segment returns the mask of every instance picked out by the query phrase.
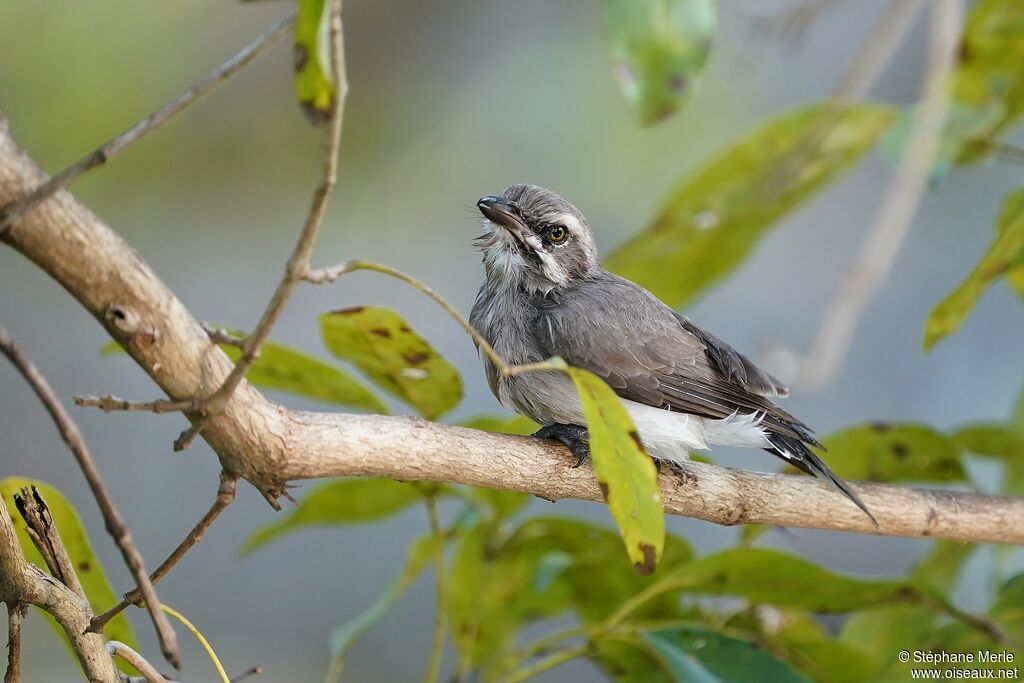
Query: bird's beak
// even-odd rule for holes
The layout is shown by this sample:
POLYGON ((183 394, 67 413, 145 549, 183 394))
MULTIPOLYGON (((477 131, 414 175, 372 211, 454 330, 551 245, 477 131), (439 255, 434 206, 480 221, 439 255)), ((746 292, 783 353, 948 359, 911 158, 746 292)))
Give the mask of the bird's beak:
POLYGON ((477 201, 477 207, 485 218, 495 225, 502 227, 520 242, 524 241, 525 235, 529 230, 524 222, 518 209, 513 203, 500 196, 486 196, 477 201))

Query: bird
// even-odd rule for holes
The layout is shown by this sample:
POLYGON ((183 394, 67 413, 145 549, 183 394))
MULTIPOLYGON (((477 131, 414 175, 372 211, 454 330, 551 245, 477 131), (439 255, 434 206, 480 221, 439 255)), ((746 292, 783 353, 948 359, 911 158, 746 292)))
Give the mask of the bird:
MULTIPOLYGON (((476 204, 483 217, 484 233, 472 242, 481 252, 485 275, 468 322, 508 365, 537 363, 556 356, 601 378, 614 390, 633 421, 646 452, 657 461, 679 463, 688 459, 690 449, 705 450, 713 446, 760 447, 805 473, 824 479, 878 524, 864 502, 811 448, 823 448, 807 425, 775 404, 772 399, 788 395, 787 387, 730 346, 661 301, 647 289, 602 268, 592 228, 582 212, 555 192, 535 185, 514 184, 499 195, 483 196, 476 204)), ((486 353, 479 353, 492 394, 505 407, 527 417, 542 427, 533 436, 558 441, 573 451, 579 467, 589 458, 589 443, 585 417, 571 377, 556 370, 504 375, 486 353)))

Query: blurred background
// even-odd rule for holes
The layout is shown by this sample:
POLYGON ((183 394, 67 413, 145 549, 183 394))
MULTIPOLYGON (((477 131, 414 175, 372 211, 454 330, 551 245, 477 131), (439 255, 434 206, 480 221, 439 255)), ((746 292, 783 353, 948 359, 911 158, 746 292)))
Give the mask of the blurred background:
MULTIPOLYGON (((467 314, 483 274, 469 241, 480 230, 474 200, 518 181, 554 188, 589 215, 604 254, 644 226, 670 187, 700 162, 769 115, 827 97, 885 4, 884 0, 843 3, 825 14, 798 43, 755 36, 756 19, 784 5, 780 2, 729 0, 721 4, 721 30, 701 87, 679 115, 650 129, 636 125, 611 78, 599 3, 592 0, 347 0, 344 11, 350 90, 342 148, 340 180, 313 262, 323 265, 353 256, 383 261, 424 279, 467 314)), ((206 99, 110 164, 75 183, 71 190, 138 250, 198 318, 247 329, 259 317, 291 249, 316 178, 319 135, 304 122, 292 97, 290 48, 283 42, 206 99)), ((817 395, 795 394, 784 406, 823 433, 865 420, 916 420, 942 428, 1005 416, 1024 379, 1020 302, 1002 282, 991 288, 962 330, 924 356, 920 341, 926 314, 970 269, 987 247, 1001 201, 1022 179, 1021 167, 990 163, 957 170, 925 198, 891 276, 864 316, 839 379, 817 395)), ((286 3, 156 2, 0 1, 0 105, 18 142, 50 171, 56 171, 159 106, 222 61, 287 10, 286 3)), ((232 673, 263 664, 263 681, 321 680, 328 660, 326 633, 367 606, 401 565, 406 543, 427 528, 419 509, 374 526, 297 533, 247 558, 235 554, 242 539, 276 515, 250 486, 242 485, 237 501, 160 587, 161 598, 186 614, 207 635, 232 673)), ((739 271, 685 312, 755 358, 774 343, 805 352, 838 278, 857 249, 891 175, 891 164, 876 151, 851 174, 778 224, 739 271)), ((182 417, 73 410, 150 566, 157 565, 215 497, 219 464, 203 441, 176 455, 170 445, 186 423, 182 417)), ((67 401, 78 392, 155 399, 160 392, 128 358, 99 358, 106 334, 58 285, 12 250, 0 250, 0 319, 67 401)), ((299 288, 272 337, 324 358, 315 316, 334 307, 372 303, 395 307, 464 373, 466 399, 449 420, 500 410, 483 382, 469 337, 418 292, 382 276, 358 273, 333 286, 299 288)), ((116 590, 127 590, 130 580, 78 470, 39 403, 8 365, 0 362, 0 477, 15 474, 46 480, 65 492, 81 513, 116 590)), ((420 678, 433 624, 433 580, 428 574, 356 647, 349 664, 348 681, 404 681, 420 678)), ((920 542, 823 532, 771 533, 768 543, 789 548, 835 569, 872 577, 902 572, 926 546, 920 542)), ((27 680, 75 680, 81 674, 40 618, 32 616, 25 641, 27 680)), ((919 25, 870 95, 878 100, 908 105, 919 91, 925 34, 919 25)), ((672 517, 668 526, 706 551, 732 544, 738 531, 672 517)), ((977 554, 958 598, 968 608, 986 592, 994 553, 977 554)), ((190 637, 179 629, 185 652, 183 680, 212 682, 215 674, 190 637)), ((717 462, 754 469, 776 469, 767 453, 721 451, 717 462)), ((545 512, 607 519, 602 505, 534 502, 545 512)), ((540 680, 589 681, 596 675, 587 663, 574 663, 540 680)), ((131 611, 146 653, 157 653, 145 613, 131 611)), ((1006 572, 1024 566, 1019 553, 998 556, 1006 572)), ((281 396, 293 407, 324 407, 281 396)), ((979 466, 978 481, 994 475, 979 466)))

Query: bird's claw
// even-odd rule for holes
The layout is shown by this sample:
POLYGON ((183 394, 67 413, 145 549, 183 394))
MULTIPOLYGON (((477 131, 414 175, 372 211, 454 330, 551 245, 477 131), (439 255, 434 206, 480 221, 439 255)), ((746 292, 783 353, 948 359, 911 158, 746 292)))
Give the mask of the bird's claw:
POLYGON ((589 439, 587 429, 576 425, 564 424, 552 424, 544 426, 532 435, 535 437, 555 440, 569 448, 576 458, 576 462, 572 467, 577 468, 586 463, 589 458, 589 439))

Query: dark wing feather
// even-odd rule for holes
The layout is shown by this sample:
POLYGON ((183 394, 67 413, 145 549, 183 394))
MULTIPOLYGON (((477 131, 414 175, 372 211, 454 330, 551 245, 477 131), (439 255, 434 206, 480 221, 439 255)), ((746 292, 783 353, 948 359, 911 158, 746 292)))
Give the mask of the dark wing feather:
POLYGON ((657 407, 665 407, 719 420, 736 413, 763 413, 766 427, 783 435, 815 443, 808 427, 773 403, 765 396, 785 390, 780 383, 732 348, 671 310, 646 290, 613 274, 603 273, 593 281, 555 291, 541 303, 534 333, 545 354, 561 356, 569 364, 586 369, 603 378, 621 397, 657 407))

